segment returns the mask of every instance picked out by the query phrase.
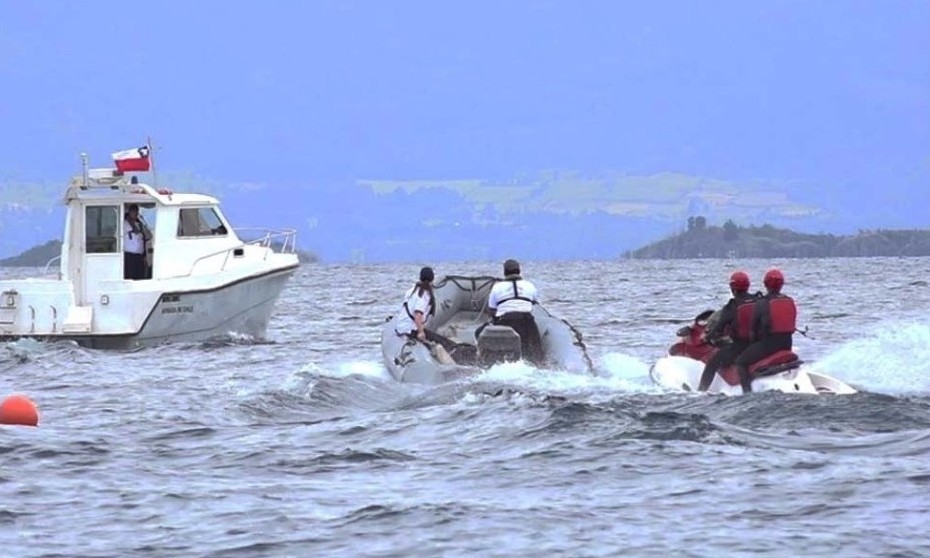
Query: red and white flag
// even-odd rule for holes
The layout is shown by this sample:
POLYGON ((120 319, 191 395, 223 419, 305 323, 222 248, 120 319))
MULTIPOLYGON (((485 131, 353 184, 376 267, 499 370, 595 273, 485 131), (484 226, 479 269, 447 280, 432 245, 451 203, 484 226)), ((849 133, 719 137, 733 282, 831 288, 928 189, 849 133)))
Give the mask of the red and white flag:
POLYGON ((149 146, 143 146, 138 148, 120 151, 116 152, 112 154, 116 167, 119 172, 145 172, 150 170, 149 146))

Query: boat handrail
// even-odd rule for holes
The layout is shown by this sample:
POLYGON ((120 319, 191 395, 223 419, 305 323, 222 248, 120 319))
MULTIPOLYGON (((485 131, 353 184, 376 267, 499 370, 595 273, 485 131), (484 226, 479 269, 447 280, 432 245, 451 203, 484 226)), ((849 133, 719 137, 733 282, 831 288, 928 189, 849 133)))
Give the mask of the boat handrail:
MULTIPOLYGON (((276 247, 278 248, 277 253, 296 253, 296 238, 297 230, 292 228, 278 229, 271 229, 259 227, 237 227, 235 231, 237 235, 246 244, 253 245, 257 245, 274 249, 276 247), (257 238, 250 240, 245 240, 240 233, 244 231, 248 233, 258 231, 257 238), (277 243, 274 239, 280 239, 277 243)), ((249 234, 250 237, 254 235, 249 234)))
MULTIPOLYGON (((52 263, 53 263, 57 260, 61 260, 61 256, 60 254, 49 260, 45 265, 42 276, 47 278, 49 270, 52 263)), ((62 274, 59 263, 58 279, 62 279, 62 274)))
POLYGON ((243 244, 215 251, 201 256, 192 262, 187 273, 173 276, 173 278, 188 277, 192 275, 198 264, 202 261, 225 253, 225 257, 218 271, 225 271, 230 254, 246 245, 256 245, 268 249, 265 253, 263 260, 267 259, 269 253, 296 253, 296 229, 282 229, 250 228, 235 228, 237 235, 242 230, 259 230, 264 232, 263 236, 255 240, 247 241, 243 240, 243 244), (283 238, 280 244, 272 243, 273 238, 283 238), (281 248, 276 251, 274 247, 281 248))

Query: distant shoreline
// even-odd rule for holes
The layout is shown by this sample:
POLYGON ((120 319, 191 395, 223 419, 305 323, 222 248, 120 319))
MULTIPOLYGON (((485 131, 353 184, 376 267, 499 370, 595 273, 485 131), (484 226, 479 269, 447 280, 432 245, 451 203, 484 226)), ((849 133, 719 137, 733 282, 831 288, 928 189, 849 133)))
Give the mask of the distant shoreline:
MULTIPOLYGON (((623 259, 661 260, 678 259, 788 258, 896 257, 930 257, 930 230, 918 229, 886 229, 864 230, 852 235, 815 234, 801 233, 768 225, 743 227, 728 221, 722 226, 707 225, 701 217, 693 217, 688 219, 687 230, 622 254, 623 259)), ((60 255, 61 240, 50 240, 44 244, 33 247, 15 256, 0 260, 0 267, 43 267, 60 255)), ((297 250, 300 263, 316 263, 320 260, 315 253, 297 250)))
POLYGON ((861 231, 854 235, 812 234, 801 233, 768 225, 741 227, 729 220, 722 226, 708 226, 702 217, 693 217, 688 220, 688 230, 624 253, 624 258, 635 259, 775 258, 899 257, 915 257, 930 256, 930 230, 912 229, 900 230, 882 229, 861 231))
MULTIPOLYGON (((50 240, 44 244, 30 248, 16 256, 0 259, 0 267, 43 267, 59 256, 60 256, 62 241, 58 240, 50 240)), ((300 263, 313 263, 318 262, 318 257, 312 253, 298 250, 297 252, 300 263)))

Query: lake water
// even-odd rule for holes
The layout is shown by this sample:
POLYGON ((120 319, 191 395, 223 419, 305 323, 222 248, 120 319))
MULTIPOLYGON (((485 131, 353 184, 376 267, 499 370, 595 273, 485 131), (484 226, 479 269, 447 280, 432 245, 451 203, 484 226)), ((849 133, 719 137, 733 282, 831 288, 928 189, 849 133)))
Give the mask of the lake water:
MULTIPOLYGON (((436 387, 397 384, 380 364, 379 327, 416 276, 419 265, 304 265, 284 291, 265 342, 238 338, 121 352, 90 351, 68 343, 0 343, 0 395, 27 393, 41 408, 40 428, 0 427, 0 546, 6 556, 26 557, 547 556, 930 556, 930 307, 929 258, 760 261, 523 262, 525 275, 536 283, 548 308, 580 328, 596 366, 596 376, 580 376, 512 364, 497 366, 473 381, 436 387), (800 357, 863 391, 855 396, 808 396, 765 393, 734 397, 668 393, 650 384, 648 369, 691 316, 726 301, 728 276, 738 262, 757 284, 768 265, 780 264, 810 337, 795 336, 800 357), (495 386, 513 389, 494 397, 495 386)), ((499 262, 459 264, 428 262, 441 274, 498 274, 499 262)), ((0 277, 25 276, 33 270, 6 269, 0 277)))

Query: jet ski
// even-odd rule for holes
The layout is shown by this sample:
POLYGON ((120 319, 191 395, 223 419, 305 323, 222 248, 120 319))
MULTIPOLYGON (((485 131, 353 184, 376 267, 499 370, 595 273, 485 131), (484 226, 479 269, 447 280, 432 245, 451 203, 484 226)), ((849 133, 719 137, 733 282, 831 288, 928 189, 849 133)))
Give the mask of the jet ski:
MULTIPOLYGON (((719 347, 704 340, 702 336, 714 311, 706 310, 695 317, 692 323, 679 329, 676 342, 669 348, 668 355, 658 360, 650 369, 650 376, 655 383, 669 389, 687 391, 698 391, 698 387, 705 364, 715 354, 719 347)), ((835 378, 810 370, 793 350, 781 350, 749 366, 752 392, 777 391, 788 393, 821 394, 853 394, 857 392, 853 387, 835 378)), ((735 364, 718 371, 708 389, 708 393, 715 393, 740 396, 743 392, 735 364)))

